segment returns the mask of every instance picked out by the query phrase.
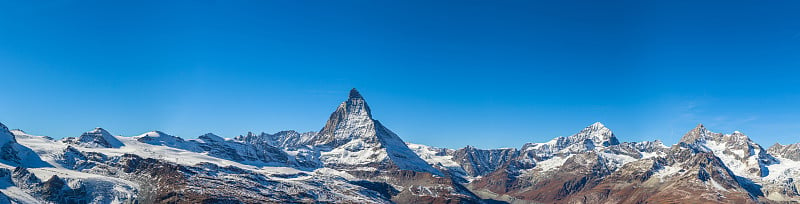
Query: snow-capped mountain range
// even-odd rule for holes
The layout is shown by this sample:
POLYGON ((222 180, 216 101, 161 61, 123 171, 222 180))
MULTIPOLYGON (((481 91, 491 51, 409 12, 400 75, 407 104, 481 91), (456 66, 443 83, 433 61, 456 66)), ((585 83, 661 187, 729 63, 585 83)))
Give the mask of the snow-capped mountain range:
POLYGON ((685 134, 677 144, 668 146, 659 141, 621 142, 613 132, 601 123, 595 123, 568 137, 557 137, 547 142, 522 144, 519 148, 481 149, 470 146, 459 149, 450 149, 407 143, 372 116, 372 112, 363 96, 353 88, 346 100, 339 105, 319 132, 282 131, 274 134, 250 133, 226 139, 211 133, 189 140, 159 131, 148 132, 137 136, 116 136, 99 127, 74 137, 56 140, 46 136, 32 135, 0 125, 0 203, 668 203, 681 202, 706 203, 800 203, 797 181, 800 177, 800 144, 774 145, 767 150, 739 131, 729 134, 713 133, 701 124, 685 134))

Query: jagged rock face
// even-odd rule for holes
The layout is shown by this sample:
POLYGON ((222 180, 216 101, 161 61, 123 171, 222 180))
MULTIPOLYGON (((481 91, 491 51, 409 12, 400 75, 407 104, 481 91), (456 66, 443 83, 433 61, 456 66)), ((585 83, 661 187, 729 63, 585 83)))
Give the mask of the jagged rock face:
POLYGON ((332 113, 326 124, 314 139, 311 145, 318 146, 338 147, 356 139, 360 139, 373 143, 378 142, 376 135, 376 127, 375 122, 372 118, 371 112, 363 97, 354 89, 351 90, 349 98, 338 106, 337 110, 332 113))
POLYGON ((655 140, 657 141, 631 142, 626 142, 616 145, 610 146, 602 150, 605 152, 616 155, 623 155, 631 157, 635 159, 640 159, 653 156, 661 156, 665 155, 669 148, 663 145, 661 141, 655 140))
POLYGON ((518 150, 509 148, 503 149, 483 150, 470 146, 454 151, 452 159, 459 164, 469 176, 482 176, 494 171, 506 164, 516 157, 518 153, 518 150))
POLYGON ((800 161, 800 143, 786 145, 782 145, 777 143, 767 149, 768 153, 775 156, 779 156, 783 158, 790 159, 794 161, 800 161))
POLYGON ((643 159, 628 163, 604 179, 597 185, 587 190, 575 194, 561 202, 576 203, 660 203, 683 202, 689 200, 700 203, 755 203, 745 189, 741 187, 730 171, 726 169, 720 160, 709 153, 694 154, 690 152, 675 152, 680 156, 668 159, 659 157, 643 159))
POLYGON ((273 134, 269 134, 263 133, 257 135, 249 131, 246 135, 241 135, 234 138, 234 140, 239 141, 250 144, 267 144, 274 147, 290 149, 291 150, 304 147, 311 144, 313 138, 319 133, 315 132, 311 132, 299 133, 290 129, 289 131, 281 131, 273 134))
POLYGON ((246 135, 241 135, 234 138, 233 140, 241 143, 250 145, 259 151, 263 151, 269 155, 284 155, 278 157, 286 157, 287 163, 300 167, 321 167, 322 165, 319 159, 318 151, 299 141, 306 141, 315 135, 315 132, 303 133, 301 134, 291 130, 289 131, 283 131, 273 134, 262 133, 257 135, 249 131, 246 135))
POLYGON ((778 162, 773 156, 768 154, 766 150, 743 134, 737 131, 732 134, 725 134, 715 133, 708 130, 701 124, 690 131, 680 140, 679 145, 691 149, 696 152, 712 152, 723 160, 738 175, 750 178, 760 178, 768 175, 767 166, 778 162))
MULTIPOLYGON (((270 139, 268 140, 270 145, 278 147, 293 147, 300 146, 304 144, 303 139, 308 138, 309 134, 301 134, 295 131, 283 131, 268 135, 265 136, 270 139)), ((314 133, 310 134, 313 135, 314 133)))
POLYGON ((664 145, 661 140, 657 140, 653 141, 633 142, 627 144, 631 144, 631 147, 639 151, 639 152, 654 153, 658 153, 663 152, 669 149, 666 145, 664 145))
POLYGON ((87 169, 92 168, 95 164, 91 162, 87 155, 76 149, 73 147, 69 146, 63 150, 63 152, 55 157, 55 161, 62 165, 63 167, 76 170, 87 169))
POLYGON ((87 195, 88 193, 84 187, 80 184, 76 187, 70 187, 64 180, 55 175, 54 174, 51 178, 41 184, 41 194, 43 199, 57 203, 87 203, 91 202, 87 195))
POLYGON ((92 148, 92 147, 113 148, 118 148, 124 145, 124 144, 105 130, 98 127, 91 131, 84 133, 78 138, 69 137, 62 140, 63 142, 82 146, 92 148))
POLYGON ((552 167, 543 168, 539 167, 526 171, 500 170, 491 173, 470 183, 468 187, 482 197, 511 202, 511 201, 526 202, 549 203, 557 202, 565 199, 572 195, 594 186, 601 181, 603 177, 613 172, 607 165, 607 160, 594 153, 583 153, 569 156, 565 158, 556 157, 552 160, 561 160, 559 161, 547 161, 559 164, 548 164, 544 161, 541 166, 547 165, 552 167))

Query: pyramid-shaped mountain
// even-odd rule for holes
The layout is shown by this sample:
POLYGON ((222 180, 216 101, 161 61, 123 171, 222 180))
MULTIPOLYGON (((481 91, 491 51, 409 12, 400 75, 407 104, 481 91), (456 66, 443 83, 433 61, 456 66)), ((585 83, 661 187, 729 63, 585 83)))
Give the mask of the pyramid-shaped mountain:
POLYGON ((362 96, 356 89, 352 89, 347 100, 341 103, 331 115, 326 124, 318 134, 310 141, 310 145, 317 147, 322 151, 320 159, 326 166, 333 167, 360 166, 382 166, 396 167, 400 169, 431 173, 439 175, 441 173, 423 160, 409 148, 404 141, 378 121, 372 118, 371 110, 362 96))

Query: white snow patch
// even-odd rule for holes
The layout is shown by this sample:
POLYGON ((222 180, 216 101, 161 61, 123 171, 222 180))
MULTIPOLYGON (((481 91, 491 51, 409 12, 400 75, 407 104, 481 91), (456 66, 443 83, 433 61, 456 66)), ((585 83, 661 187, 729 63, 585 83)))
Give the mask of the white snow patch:
POLYGON ((574 155, 569 155, 565 157, 557 156, 553 157, 547 160, 541 161, 538 163, 534 169, 537 169, 543 171, 549 171, 555 169, 556 169, 564 164, 567 160, 568 159, 574 155))
POLYGON ((600 155, 617 165, 617 167, 620 167, 630 162, 636 161, 637 159, 627 155, 613 154, 612 153, 600 152, 600 155))
POLYGON ((795 179, 800 178, 800 162, 776 156, 780 163, 767 166, 770 174, 763 178, 764 180, 781 181, 787 178, 793 178, 795 179))
POLYGON ((438 153, 432 149, 434 148, 425 145, 406 143, 411 150, 414 151, 417 155, 428 163, 432 165, 447 167, 454 168, 460 168, 460 165, 456 162, 452 160, 452 156, 448 155, 444 156, 435 155, 438 153))
POLYGON ((677 167, 669 166, 663 166, 663 168, 659 169, 654 175, 654 177, 658 177, 660 181, 660 182, 664 182, 664 180, 666 177, 670 177, 680 172, 681 168, 677 167))

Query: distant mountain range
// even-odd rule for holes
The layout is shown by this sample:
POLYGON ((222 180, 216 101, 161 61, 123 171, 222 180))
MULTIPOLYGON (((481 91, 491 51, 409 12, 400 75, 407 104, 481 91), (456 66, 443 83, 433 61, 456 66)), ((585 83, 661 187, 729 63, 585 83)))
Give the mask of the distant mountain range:
POLYGON ((547 142, 523 144, 520 148, 480 149, 470 146, 459 149, 447 149, 407 143, 373 117, 363 96, 353 88, 346 100, 339 105, 320 132, 282 131, 275 134, 249 133, 232 138, 225 138, 209 133, 194 139, 185 139, 157 131, 131 137, 115 136, 105 129, 97 128, 77 136, 58 140, 45 136, 30 135, 21 130, 11 130, 0 123, 0 203, 682 203, 800 203, 797 181, 800 177, 800 144, 774 145, 767 150, 740 132, 725 134, 711 132, 702 125, 688 131, 678 143, 668 146, 659 141, 620 142, 612 131, 599 122, 590 125, 572 136, 555 138, 547 142))

